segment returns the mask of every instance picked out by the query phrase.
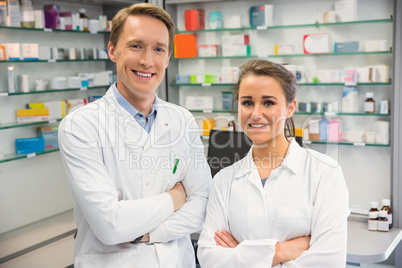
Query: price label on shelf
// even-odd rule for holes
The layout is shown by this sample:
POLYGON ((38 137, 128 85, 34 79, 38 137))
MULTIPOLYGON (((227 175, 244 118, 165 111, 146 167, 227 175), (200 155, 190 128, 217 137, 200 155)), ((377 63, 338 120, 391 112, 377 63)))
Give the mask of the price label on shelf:
POLYGON ((44 32, 52 32, 52 29, 50 28, 44 28, 44 32))
POLYGON ((210 110, 203 110, 203 113, 212 113, 214 111, 210 110))
POLYGON ((56 59, 49 59, 48 62, 51 63, 55 63, 56 61, 56 59))
POLYGON ((8 93, 6 92, 1 92, 0 95, 0 97, 5 96, 3 97, 8 96, 8 93))
POLYGON ((81 87, 80 90, 84 91, 88 89, 88 87, 81 87))
POLYGON ((211 83, 202 83, 202 86, 205 87, 211 86, 211 83))
POLYGON ((55 119, 50 120, 47 122, 50 124, 55 123, 58 121, 55 119))
POLYGON ((265 30, 269 27, 267 26, 257 26, 256 29, 259 30, 265 30))
POLYGON ((303 141, 304 144, 311 144, 311 141, 307 140, 303 141))
POLYGON ((362 142, 356 142, 352 144, 355 146, 365 146, 366 144, 362 142))
POLYGON ((36 153, 29 153, 31 154, 27 154, 27 158, 31 158, 36 156, 36 153))
POLYGON ((334 112, 325 112, 325 114, 324 112, 325 116, 331 117, 336 116, 336 113, 334 112))
POLYGON ((355 86, 358 84, 356 82, 350 81, 345 81, 345 86, 355 86))

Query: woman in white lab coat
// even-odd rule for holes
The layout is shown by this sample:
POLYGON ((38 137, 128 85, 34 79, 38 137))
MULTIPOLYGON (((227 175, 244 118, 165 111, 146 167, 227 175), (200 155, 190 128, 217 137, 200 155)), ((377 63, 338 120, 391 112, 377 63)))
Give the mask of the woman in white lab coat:
POLYGON ((347 218, 349 214, 348 201, 348 192, 341 168, 336 161, 327 156, 312 150, 300 147, 294 139, 294 127, 292 117, 295 108, 296 82, 294 76, 282 66, 266 60, 256 59, 245 63, 240 70, 239 79, 234 91, 234 95, 238 105, 239 122, 244 131, 254 144, 246 157, 221 171, 214 178, 214 183, 208 202, 206 219, 198 242, 198 257, 202 268, 222 267, 346 267, 347 218))

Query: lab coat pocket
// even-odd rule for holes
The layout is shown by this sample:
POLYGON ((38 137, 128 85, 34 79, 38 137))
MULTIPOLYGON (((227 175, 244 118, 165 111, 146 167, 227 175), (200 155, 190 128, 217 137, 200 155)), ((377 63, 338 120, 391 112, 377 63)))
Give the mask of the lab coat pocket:
POLYGON ((310 235, 311 231, 311 223, 312 207, 277 207, 277 226, 278 230, 277 234, 280 241, 284 241, 292 239, 299 237, 306 236, 310 235))
POLYGON ((164 174, 164 185, 165 191, 169 191, 175 184, 181 181, 182 177, 182 167, 178 164, 175 170, 174 165, 173 166, 171 169, 166 170, 166 171, 164 174))
POLYGON ((139 262, 137 253, 137 249, 127 251, 110 253, 100 254, 85 254, 82 259, 81 266, 83 268, 91 268, 108 267, 131 268, 135 267, 139 267, 139 262))

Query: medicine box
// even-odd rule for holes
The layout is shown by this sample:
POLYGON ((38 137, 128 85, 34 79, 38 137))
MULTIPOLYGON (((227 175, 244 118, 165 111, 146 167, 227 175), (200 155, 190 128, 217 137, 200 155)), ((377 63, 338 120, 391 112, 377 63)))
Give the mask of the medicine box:
POLYGON ((347 86, 343 88, 342 102, 342 112, 347 113, 357 113, 359 104, 358 100, 358 96, 359 96, 357 87, 349 86, 347 86))
POLYGON ((45 149, 55 149, 59 148, 58 139, 58 127, 38 127, 37 130, 37 136, 39 137, 43 137, 44 139, 44 143, 45 149))
POLYGON ((221 37, 222 45, 222 46, 237 45, 249 45, 249 35, 247 34, 243 34, 245 35, 225 35, 221 37))
POLYGON ((212 110, 213 108, 213 96, 186 96, 185 103, 185 108, 191 110, 212 110))
POLYGON ((335 1, 335 7, 336 19, 338 22, 355 21, 358 19, 357 12, 358 14, 357 7, 357 0, 342 0, 340 1, 335 1))
POLYGON ((209 29, 221 29, 223 27, 222 16, 221 12, 219 11, 211 11, 213 12, 209 12, 209 29))
POLYGON ((85 106, 88 102, 89 101, 85 98, 81 98, 83 99, 69 99, 65 101, 66 105, 67 114, 81 107, 85 106))
POLYGON ((44 109, 18 109, 16 113, 17 115, 17 123, 27 123, 32 122, 45 121, 49 120, 49 109, 42 108, 44 109))
POLYGON ((288 43, 279 43, 275 45, 275 54, 278 55, 293 54, 294 52, 294 44, 288 43))
POLYGON ((251 49, 250 45, 225 45, 227 46, 222 46, 222 56, 226 57, 231 56, 250 56, 251 54, 251 49))
POLYGON ((205 74, 204 77, 204 83, 213 84, 219 83, 219 76, 221 75, 217 74, 205 74))
POLYGON ((176 75, 176 83, 179 83, 186 84, 190 83, 190 75, 178 75, 180 74, 176 75))
POLYGON ((251 27, 262 27, 273 26, 273 5, 261 5, 257 6, 252 6, 250 9, 250 23, 251 27))
POLYGON ((214 44, 209 44, 211 45, 205 44, 204 45, 200 45, 198 48, 198 57, 217 57, 218 55, 218 45, 214 44))
POLYGON ((32 138, 28 138, 16 139, 16 153, 19 154, 26 154, 42 152, 45 150, 45 146, 44 139, 43 137, 34 137, 32 138))
POLYGON ((50 5, 44 5, 44 12, 45 24, 45 28, 54 29, 59 29, 60 27, 60 7, 56 5, 48 4, 50 5))
POLYGON ((200 9, 192 9, 190 10, 185 10, 185 29, 188 31, 196 30, 200 30, 204 29, 204 10, 200 9))
POLYGON ((223 91, 222 94, 222 109, 226 111, 231 110, 232 104, 233 95, 232 91, 223 91))
POLYGON ((174 46, 174 56, 177 58, 188 58, 197 57, 197 39, 195 34, 177 34, 175 35, 174 46))
POLYGON ((357 41, 354 41, 350 42, 335 42, 334 52, 337 53, 354 53, 359 51, 359 42, 357 41))
POLYGON ((363 49, 366 52, 387 51, 387 40, 367 40, 364 42, 363 49))
POLYGON ((304 35, 303 44, 304 52, 305 54, 318 53, 316 54, 323 53, 328 53, 329 51, 329 39, 328 34, 324 33, 320 34, 310 34, 304 35))
POLYGON ((39 45, 37 44, 21 44, 21 55, 24 60, 38 60, 39 58, 39 45))
POLYGON ((240 71, 238 67, 222 67, 221 69, 221 73, 220 82, 223 83, 237 83, 238 79, 238 76, 240 71))

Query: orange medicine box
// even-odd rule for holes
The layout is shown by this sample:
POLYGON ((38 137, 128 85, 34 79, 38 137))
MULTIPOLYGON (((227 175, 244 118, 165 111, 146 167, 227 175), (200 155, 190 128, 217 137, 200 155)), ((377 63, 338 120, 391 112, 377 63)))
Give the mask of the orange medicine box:
POLYGON ((204 29, 204 10, 200 9, 192 9, 190 10, 185 10, 185 29, 188 31, 196 30, 200 30, 204 29))
POLYGON ((174 56, 177 58, 188 58, 197 57, 197 42, 196 35, 194 34, 177 34, 175 35, 174 46, 174 56))

